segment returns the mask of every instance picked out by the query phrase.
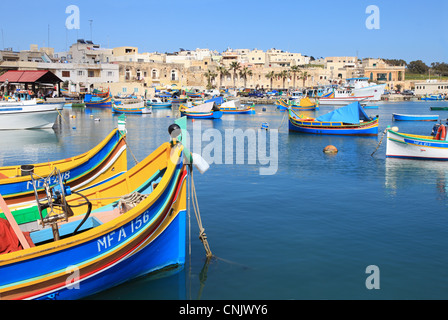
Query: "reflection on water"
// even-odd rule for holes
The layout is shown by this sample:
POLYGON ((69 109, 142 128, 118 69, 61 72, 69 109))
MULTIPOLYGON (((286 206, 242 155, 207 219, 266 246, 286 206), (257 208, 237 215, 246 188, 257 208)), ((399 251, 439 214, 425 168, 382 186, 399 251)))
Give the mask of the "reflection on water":
POLYGON ((408 187, 412 185, 436 185, 436 190, 444 199, 448 194, 448 162, 444 161, 415 160, 409 159, 402 159, 386 158, 385 163, 386 172, 385 179, 385 186, 393 192, 399 188, 408 187))

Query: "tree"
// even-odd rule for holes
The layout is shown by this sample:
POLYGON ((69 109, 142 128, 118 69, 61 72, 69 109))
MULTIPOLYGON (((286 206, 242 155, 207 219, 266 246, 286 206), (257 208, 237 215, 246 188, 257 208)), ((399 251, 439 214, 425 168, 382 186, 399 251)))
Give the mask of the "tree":
POLYGON ((290 69, 290 71, 293 75, 293 87, 295 91, 296 85, 296 73, 300 72, 300 67, 296 65, 297 66, 292 66, 290 69))
POLYGON ((307 71, 302 71, 301 74, 301 78, 303 82, 303 87, 305 87, 305 82, 307 79, 309 75, 307 71))
POLYGON ((443 62, 441 63, 437 62, 433 62, 432 64, 431 62, 431 67, 432 73, 443 76, 447 76, 448 74, 448 64, 443 62))
POLYGON ((276 76, 276 75, 274 71, 272 71, 268 72, 265 76, 266 78, 270 80, 270 87, 272 91, 273 88, 273 80, 276 76))
POLYGON ((252 69, 251 71, 248 67, 244 67, 240 70, 239 74, 241 78, 242 77, 244 80, 244 88, 246 88, 247 76, 251 76, 253 74, 252 69))
POLYGON ((223 65, 219 65, 217 68, 217 72, 219 73, 220 84, 220 88, 222 85, 222 81, 223 77, 230 74, 228 69, 223 65))
POLYGON ((232 61, 229 67, 229 70, 233 71, 233 78, 234 86, 234 90, 236 90, 236 75, 237 71, 241 68, 241 66, 239 62, 234 61, 233 63, 232 61))
POLYGON ((286 77, 287 79, 290 75, 289 71, 285 70, 282 70, 281 72, 276 75, 281 78, 282 78, 283 82, 283 89, 285 89, 285 83, 286 77))
POLYGON ((417 60, 415 61, 411 61, 407 66, 408 72, 416 74, 424 74, 428 72, 429 68, 422 60, 417 60))
POLYGON ((209 70, 207 70, 204 74, 207 78, 207 89, 212 89, 213 87, 212 83, 215 78, 216 78, 217 74, 216 72, 209 70))

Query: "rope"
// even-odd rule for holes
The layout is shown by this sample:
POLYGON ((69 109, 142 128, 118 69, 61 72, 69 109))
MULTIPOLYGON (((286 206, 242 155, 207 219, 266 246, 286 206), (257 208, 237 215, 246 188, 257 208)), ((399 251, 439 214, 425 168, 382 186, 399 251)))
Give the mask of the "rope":
POLYGON ((65 124, 69 125, 65 120, 60 112, 58 108, 56 108, 57 111, 60 117, 63 121, 65 124))
POLYGON ((125 135, 124 136, 120 130, 118 130, 119 133, 123 138, 127 147, 129 150, 135 162, 135 164, 138 164, 138 162, 127 142, 125 135))
POLYGON ((289 114, 289 110, 290 109, 286 110, 282 119, 280 126, 279 125, 278 129, 279 131, 282 126, 287 114, 289 114))
POLYGON ((193 207, 198 224, 199 230, 199 238, 203 244, 206 252, 206 256, 207 258, 211 258, 213 256, 209 246, 205 230, 202 225, 202 223, 199 208, 196 191, 194 183, 193 174, 193 170, 191 170, 191 179, 192 189, 191 187, 192 195, 192 200, 193 207))
POLYGON ((388 129, 384 130, 383 134, 378 145, 375 150, 371 155, 372 156, 374 155, 379 148, 382 143, 382 141, 387 131, 387 130, 388 129))

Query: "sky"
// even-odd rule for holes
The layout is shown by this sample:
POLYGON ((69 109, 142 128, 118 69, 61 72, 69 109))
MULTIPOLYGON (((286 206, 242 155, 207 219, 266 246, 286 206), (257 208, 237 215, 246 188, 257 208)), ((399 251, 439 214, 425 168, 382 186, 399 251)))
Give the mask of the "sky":
POLYGON ((448 26, 445 19, 448 9, 448 0, 407 1, 403 0, 241 0, 117 0, 48 0, 34 1, 22 0, 19 7, 13 2, 2 3, 1 10, 5 13, 0 20, 1 35, 0 46, 17 50, 28 50, 31 43, 40 47, 49 46, 55 48, 55 52, 65 51, 78 39, 92 40, 104 48, 127 46, 138 47, 139 52, 172 52, 185 49, 207 48, 221 52, 229 48, 261 49, 266 50, 273 48, 315 57, 340 56, 352 56, 377 58, 400 59, 407 61, 422 60, 429 65, 433 62, 448 62, 448 26), (65 11, 69 5, 75 5, 79 10, 79 29, 67 29, 66 22, 71 15, 65 11), (366 27, 366 21, 378 27, 374 29, 366 27), (374 5, 377 10, 365 12, 370 5, 374 5))

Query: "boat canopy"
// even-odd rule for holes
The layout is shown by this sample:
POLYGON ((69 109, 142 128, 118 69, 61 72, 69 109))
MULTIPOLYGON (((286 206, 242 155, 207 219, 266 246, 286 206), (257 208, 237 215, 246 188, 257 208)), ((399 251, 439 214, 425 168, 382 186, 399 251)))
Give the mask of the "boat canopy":
POLYGON ((360 120, 369 121, 372 119, 367 115, 359 102, 355 102, 345 106, 337 109, 331 112, 316 118, 317 121, 326 122, 340 122, 354 124, 359 124, 360 120))
POLYGON ((215 102, 216 105, 220 105, 224 103, 224 98, 221 96, 217 96, 219 97, 215 97, 205 101, 205 103, 210 102, 215 102))

